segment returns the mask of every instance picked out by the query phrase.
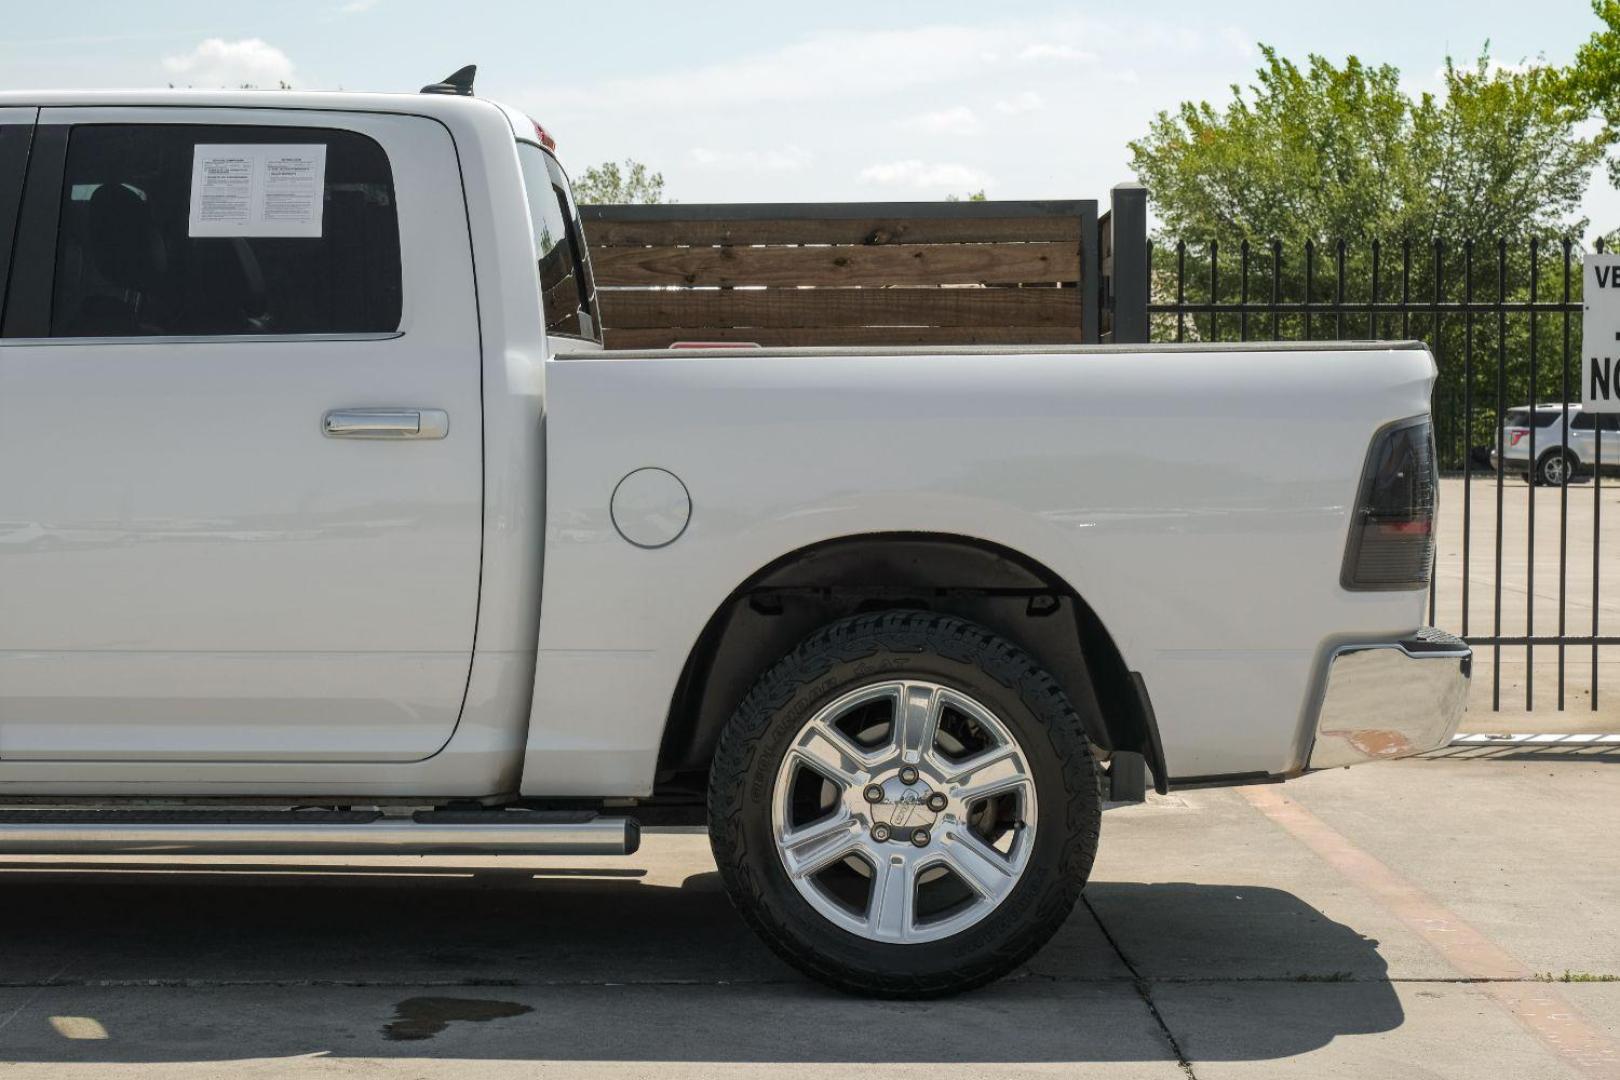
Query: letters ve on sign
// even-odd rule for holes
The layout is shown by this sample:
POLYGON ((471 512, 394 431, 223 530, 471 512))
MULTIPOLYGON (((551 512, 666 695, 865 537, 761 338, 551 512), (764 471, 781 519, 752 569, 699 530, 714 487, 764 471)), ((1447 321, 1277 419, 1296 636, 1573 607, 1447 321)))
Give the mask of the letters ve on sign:
POLYGON ((194 149, 188 234, 193 237, 321 237, 324 199, 326 145, 227 144, 199 144, 194 149))
POLYGON ((1587 254, 1583 262, 1583 300, 1581 397, 1583 410, 1597 413, 1620 412, 1620 254, 1587 254))

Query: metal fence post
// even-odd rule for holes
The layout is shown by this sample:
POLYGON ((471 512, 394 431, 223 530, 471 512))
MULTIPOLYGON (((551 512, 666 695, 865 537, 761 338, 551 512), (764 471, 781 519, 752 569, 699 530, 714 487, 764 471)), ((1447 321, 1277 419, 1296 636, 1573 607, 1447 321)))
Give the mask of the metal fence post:
POLYGON ((1111 294, 1113 339, 1114 343, 1146 343, 1149 339, 1148 303, 1149 299, 1149 280, 1147 234, 1147 190, 1138 181, 1116 184, 1111 191, 1110 223, 1112 230, 1112 257, 1111 294))

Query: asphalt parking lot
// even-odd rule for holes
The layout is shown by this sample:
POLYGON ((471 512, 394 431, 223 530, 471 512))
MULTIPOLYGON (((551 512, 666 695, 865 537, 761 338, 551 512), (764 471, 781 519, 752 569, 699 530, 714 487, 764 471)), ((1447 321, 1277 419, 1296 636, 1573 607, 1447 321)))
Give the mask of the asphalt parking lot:
POLYGON ((892 1077, 1104 1076, 1145 1077, 1620 1075, 1620 981, 1620 916, 1620 746, 1488 747, 1319 775, 1282 786, 1188 792, 1106 814, 1101 858, 1084 902, 1055 941, 1017 976, 969 996, 933 1003, 874 1003, 826 992, 779 963, 732 915, 699 832, 652 833, 638 855, 616 860, 529 860, 491 865, 459 860, 190 860, 172 863, 13 857, 0 864, 0 1057, 10 1075, 96 1076, 427 1076, 707 1077, 749 1074, 848 1077, 855 1065, 892 1077))

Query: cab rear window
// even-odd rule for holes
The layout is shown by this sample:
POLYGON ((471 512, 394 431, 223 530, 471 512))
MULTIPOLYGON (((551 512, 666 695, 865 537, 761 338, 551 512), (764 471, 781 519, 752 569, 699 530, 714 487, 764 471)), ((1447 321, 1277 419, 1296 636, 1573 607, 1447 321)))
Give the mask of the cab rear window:
POLYGON ((532 221, 542 303, 548 333, 601 342, 600 324, 596 316, 595 292, 579 220, 564 172, 551 155, 533 144, 518 143, 518 152, 532 221))

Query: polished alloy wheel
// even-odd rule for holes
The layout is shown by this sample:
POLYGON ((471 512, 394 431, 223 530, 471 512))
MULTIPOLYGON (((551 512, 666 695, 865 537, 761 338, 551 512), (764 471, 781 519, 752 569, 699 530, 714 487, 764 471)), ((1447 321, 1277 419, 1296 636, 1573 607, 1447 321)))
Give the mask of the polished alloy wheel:
POLYGON ((776 776, 771 816, 779 857, 794 887, 820 914, 844 929, 873 941, 902 944, 932 941, 956 934, 985 918, 1013 891, 1030 857, 1037 818, 1035 785, 1025 755, 1010 731, 990 710, 964 693, 929 681, 905 680, 872 684, 843 695, 812 716, 791 743, 776 776))

